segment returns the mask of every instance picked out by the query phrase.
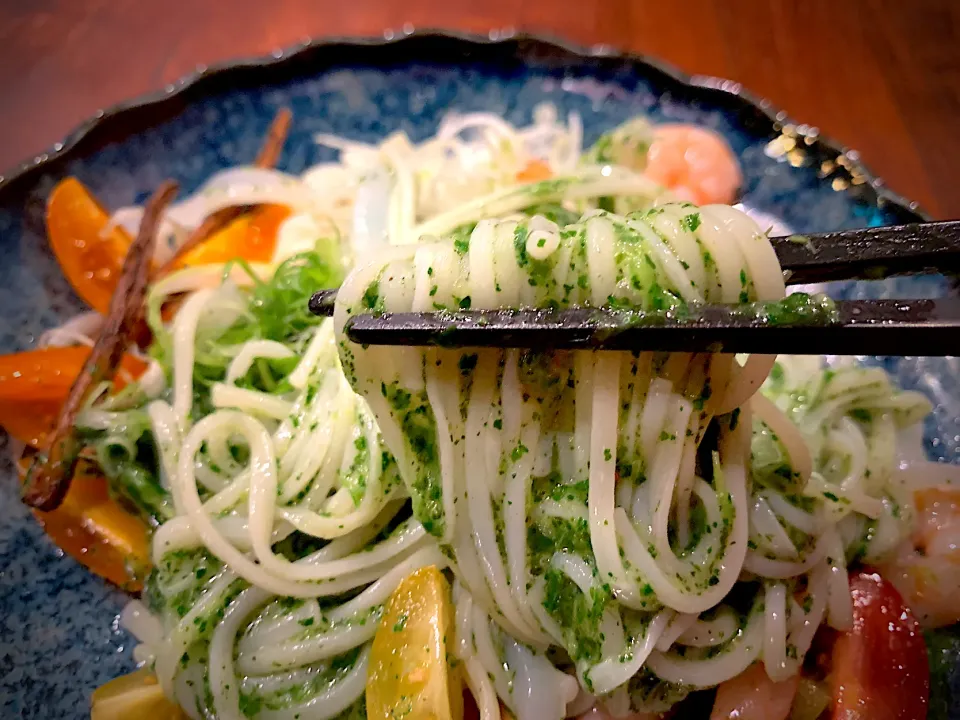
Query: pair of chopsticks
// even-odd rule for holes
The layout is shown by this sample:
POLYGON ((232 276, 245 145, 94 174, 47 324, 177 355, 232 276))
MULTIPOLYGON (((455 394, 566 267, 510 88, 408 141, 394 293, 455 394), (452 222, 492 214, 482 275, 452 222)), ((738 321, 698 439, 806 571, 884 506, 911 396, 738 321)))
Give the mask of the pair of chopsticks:
MULTIPOLYGON (((361 314, 350 317, 345 324, 345 333, 352 342, 373 345, 579 349, 732 353, 936 356, 960 355, 960 298, 911 300, 838 300, 830 312, 797 313, 773 322, 770 306, 703 305, 675 315, 589 308, 558 310, 523 309, 361 314)), ((770 238, 788 284, 803 284, 837 280, 874 279, 931 272, 960 273, 960 221, 945 221, 808 235, 770 238)), ((337 290, 320 290, 310 299, 310 310, 317 315, 332 315, 337 290)))

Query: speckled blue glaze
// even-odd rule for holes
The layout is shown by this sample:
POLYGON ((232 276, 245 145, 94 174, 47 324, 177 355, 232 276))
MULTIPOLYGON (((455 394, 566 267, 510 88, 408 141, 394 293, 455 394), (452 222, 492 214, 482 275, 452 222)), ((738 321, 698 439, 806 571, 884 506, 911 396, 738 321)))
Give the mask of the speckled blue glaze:
MULTIPOLYGON (((45 197, 62 175, 77 175, 110 208, 142 201, 164 178, 175 178, 187 194, 215 170, 252 161, 269 122, 280 107, 291 107, 295 120, 279 166, 293 173, 335 156, 311 142, 315 132, 335 133, 373 142, 399 129, 417 141, 432 135, 445 112, 481 110, 498 113, 514 124, 529 123, 535 105, 550 101, 562 111, 581 114, 588 144, 602 132, 636 114, 646 114, 658 122, 693 122, 722 132, 741 160, 745 176, 744 203, 778 218, 797 232, 816 232, 909 220, 912 214, 902 207, 863 200, 861 192, 833 190, 830 179, 821 177, 819 157, 809 157, 797 167, 765 150, 775 131, 770 124, 746 118, 740 103, 685 85, 644 64, 571 58, 550 62, 493 53, 454 64, 407 51, 395 59, 381 52, 371 64, 346 66, 324 64, 281 73, 263 84, 206 93, 185 100, 176 112, 165 111, 149 131, 129 135, 119 130, 97 149, 74 148, 52 166, 0 194, 0 353, 31 347, 40 332, 83 308, 61 275, 44 239, 42 219, 45 197)), ((5 460, 0 475, 0 718, 87 718, 90 692, 99 684, 133 667, 130 639, 115 623, 125 597, 57 551, 18 501, 14 468, 5 460)), ((932 457, 959 461, 960 363, 955 359, 869 359, 895 374, 903 386, 927 392, 938 408, 925 430, 932 457)), ((835 284, 830 290, 839 297, 884 296, 927 297, 948 291, 944 278, 934 277, 883 283, 835 284)))

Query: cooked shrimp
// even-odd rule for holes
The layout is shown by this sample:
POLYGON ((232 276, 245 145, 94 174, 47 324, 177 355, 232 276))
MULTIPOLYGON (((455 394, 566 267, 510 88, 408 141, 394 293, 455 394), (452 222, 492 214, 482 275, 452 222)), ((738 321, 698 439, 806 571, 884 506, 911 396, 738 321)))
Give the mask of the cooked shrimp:
POLYGON ((960 622, 960 541, 960 486, 941 485, 916 491, 914 496, 917 512, 916 527, 911 539, 892 560, 880 567, 881 574, 896 587, 923 627, 940 627, 960 622))
POLYGON ((733 204, 742 181, 742 175, 737 160, 729 146, 721 136, 713 131, 693 125, 670 124, 656 127, 653 141, 647 154, 645 174, 671 190, 678 198, 700 205, 715 203, 733 204))
POLYGON ((772 682, 761 664, 755 663, 739 675, 719 685, 711 714, 709 720, 785 720, 789 716, 799 681, 798 675, 781 682, 772 682))

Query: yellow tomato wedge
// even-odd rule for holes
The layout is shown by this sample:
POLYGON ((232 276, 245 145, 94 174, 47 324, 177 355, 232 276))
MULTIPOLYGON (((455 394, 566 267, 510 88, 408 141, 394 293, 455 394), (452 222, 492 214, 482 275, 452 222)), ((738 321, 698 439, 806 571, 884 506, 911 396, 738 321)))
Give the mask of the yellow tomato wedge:
MULTIPOLYGON (((50 512, 34 511, 34 515, 45 531, 58 546, 76 560, 100 576, 129 591, 139 591, 150 567, 150 547, 146 525, 140 518, 129 513, 110 496, 107 481, 95 464, 82 459, 77 466, 68 491, 61 505, 50 512)), ((29 466, 30 458, 22 458, 19 464, 21 480, 29 466)))
POLYGON ((109 215, 99 204, 86 187, 75 178, 69 176, 57 184, 49 198, 46 217, 49 241, 64 274, 78 295, 94 309, 105 314, 118 281, 124 258, 133 239, 121 227, 114 228, 103 237, 102 233, 109 221, 109 215))
MULTIPOLYGON (((0 356, 0 424, 10 435, 33 447, 40 448, 54 427, 61 407, 90 352, 90 348, 81 346, 40 349, 0 356)), ((120 390, 127 382, 140 376, 146 368, 146 363, 128 353, 123 358, 113 386, 120 390)))
POLYGON ((139 720, 186 720, 187 717, 178 706, 165 697, 153 672, 145 668, 115 679, 94 690, 91 700, 91 720, 128 720, 132 718, 139 720))
POLYGON ((236 219, 179 260, 176 267, 222 263, 234 258, 242 258, 250 262, 269 262, 273 257, 279 226, 290 214, 289 208, 278 205, 264 205, 236 219))
POLYGON ((403 580, 388 600, 383 617, 372 644, 366 690, 367 717, 371 720, 463 720, 462 685, 459 674, 448 665, 448 641, 453 642, 453 611, 448 584, 436 566, 428 566, 415 572, 403 580))

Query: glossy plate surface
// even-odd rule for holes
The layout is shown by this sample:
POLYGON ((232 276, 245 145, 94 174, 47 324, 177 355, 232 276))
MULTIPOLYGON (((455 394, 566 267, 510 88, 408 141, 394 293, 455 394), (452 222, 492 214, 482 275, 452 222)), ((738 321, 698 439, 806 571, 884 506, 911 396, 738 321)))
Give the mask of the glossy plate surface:
MULTIPOLYGON (((372 142, 401 129, 416 142, 432 135, 445 112, 482 110, 500 114, 512 123, 527 124, 537 103, 552 102, 563 113, 574 111, 582 116, 588 145, 603 132, 632 116, 644 113, 656 121, 695 122, 723 133, 739 157, 745 174, 744 205, 799 233, 922 220, 917 207, 889 192, 860 165, 858 156, 821 140, 815 128, 796 124, 763 101, 751 97, 735 83, 702 77, 687 78, 663 66, 598 48, 587 50, 530 38, 475 38, 419 34, 382 41, 320 41, 265 58, 204 70, 156 94, 105 112, 58 146, 0 180, 0 353, 29 348, 42 331, 82 309, 47 247, 43 225, 44 202, 54 184, 65 175, 78 175, 110 209, 141 201, 165 178, 177 179, 184 195, 219 168, 250 162, 274 113, 283 106, 293 109, 295 123, 278 167, 292 173, 335 156, 311 142, 315 132, 335 133, 372 142)), ((92 688, 133 667, 130 636, 117 628, 116 617, 126 598, 54 548, 18 500, 15 475, 4 448, 0 476, 0 718, 87 718, 92 688)), ((904 387, 925 391, 938 408, 924 430, 931 457, 960 463, 960 362, 956 359, 867 359, 884 365, 904 387)), ((933 276, 888 282, 833 285, 830 291, 838 297, 931 297, 951 291, 945 278, 933 276)))

